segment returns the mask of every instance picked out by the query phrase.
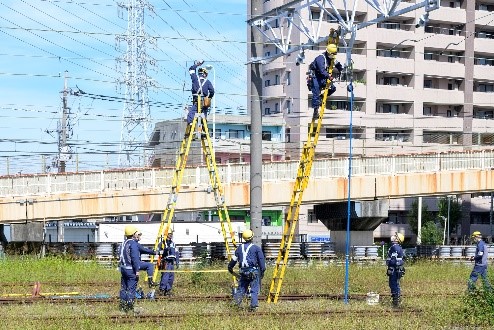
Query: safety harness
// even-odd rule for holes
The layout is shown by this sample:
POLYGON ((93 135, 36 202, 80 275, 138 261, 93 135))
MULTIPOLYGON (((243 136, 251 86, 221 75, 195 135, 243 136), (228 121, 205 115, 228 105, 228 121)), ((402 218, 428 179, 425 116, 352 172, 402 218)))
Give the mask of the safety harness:
POLYGON ((125 262, 124 253, 126 246, 126 245, 130 240, 131 239, 127 239, 123 242, 122 247, 120 253, 120 258, 119 263, 121 268, 128 269, 132 269, 132 265, 126 265, 125 262))

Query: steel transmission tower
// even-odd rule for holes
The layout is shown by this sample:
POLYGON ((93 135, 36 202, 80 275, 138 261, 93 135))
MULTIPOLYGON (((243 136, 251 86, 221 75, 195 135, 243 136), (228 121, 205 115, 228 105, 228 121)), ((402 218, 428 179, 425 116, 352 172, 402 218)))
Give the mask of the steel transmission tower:
MULTIPOLYGON (((147 74, 147 63, 152 64, 156 62, 146 53, 146 46, 148 43, 155 44, 156 40, 148 35, 144 30, 144 16, 146 7, 151 12, 154 10, 147 0, 130 0, 125 3, 118 3, 119 7, 128 10, 128 27, 125 35, 120 35, 116 37, 117 45, 122 41, 127 43, 127 48, 122 57, 116 59, 121 72, 123 72, 121 65, 123 63, 126 67, 123 75, 123 79, 119 81, 119 86, 125 83, 125 102, 123 111, 121 131, 120 150, 118 162, 119 166, 131 167, 146 166, 149 161, 149 153, 146 148, 151 121, 150 110, 148 95, 148 87, 152 84, 152 80, 147 74)), ((119 13, 119 17, 123 18, 123 14, 119 13)))

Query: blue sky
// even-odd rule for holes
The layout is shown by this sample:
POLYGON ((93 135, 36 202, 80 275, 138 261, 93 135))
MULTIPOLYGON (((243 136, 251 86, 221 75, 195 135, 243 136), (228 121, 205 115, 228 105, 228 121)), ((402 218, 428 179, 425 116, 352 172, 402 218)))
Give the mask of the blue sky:
MULTIPOLYGON (((117 166, 121 129, 121 120, 124 104, 116 98, 123 97, 126 88, 117 82, 123 79, 125 65, 118 66, 116 59, 123 56, 127 43, 117 41, 117 36, 124 34, 127 28, 127 10, 118 7, 117 2, 108 0, 2 0, 0 4, 0 27, 2 46, 0 53, 0 105, 1 109, 0 134, 0 175, 22 173, 41 173, 44 165, 49 165, 58 151, 58 122, 61 118, 62 98, 65 70, 68 77, 68 87, 73 91, 81 90, 89 94, 83 97, 68 96, 68 105, 71 109, 72 134, 68 140, 78 158, 78 168, 74 158, 67 163, 67 171, 112 169, 117 166)), ((219 112, 246 108, 246 12, 247 0, 214 0, 214 6, 209 2, 193 0, 148 0, 154 9, 154 14, 146 8, 145 31, 156 39, 156 45, 150 43, 147 48, 148 55, 155 60, 156 66, 148 65, 148 74, 158 87, 149 89, 152 123, 182 117, 184 107, 190 99, 190 80, 187 69, 194 59, 203 59, 215 68, 208 78, 215 76, 217 94, 216 105, 219 112)))

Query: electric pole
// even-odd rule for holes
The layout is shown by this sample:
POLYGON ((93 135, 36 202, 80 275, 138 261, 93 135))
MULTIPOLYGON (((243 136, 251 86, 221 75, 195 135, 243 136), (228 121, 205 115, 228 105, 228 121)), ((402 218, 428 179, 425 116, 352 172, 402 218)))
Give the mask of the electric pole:
POLYGON ((67 71, 65 71, 64 80, 64 87, 62 100, 63 102, 62 116, 61 120, 59 138, 59 156, 58 154, 59 161, 58 172, 63 174, 66 170, 66 164, 68 147, 67 146, 67 136, 68 132, 67 127, 67 123, 68 111, 69 111, 67 103, 68 94, 67 71))

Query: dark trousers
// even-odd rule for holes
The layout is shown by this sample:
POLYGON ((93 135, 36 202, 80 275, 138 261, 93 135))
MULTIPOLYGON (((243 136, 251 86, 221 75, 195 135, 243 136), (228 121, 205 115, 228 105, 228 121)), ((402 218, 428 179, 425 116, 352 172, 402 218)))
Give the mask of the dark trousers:
POLYGON ((175 275, 174 272, 169 272, 170 270, 174 270, 174 263, 172 262, 166 262, 165 265, 165 271, 162 273, 159 286, 159 289, 163 291, 168 292, 172 290, 175 275))
POLYGON ((237 290, 234 295, 234 300, 237 305, 241 304, 243 298, 248 291, 250 285, 251 300, 250 305, 251 308, 258 307, 258 297, 260 290, 261 279, 257 270, 257 275, 254 279, 250 279, 245 276, 241 276, 239 280, 239 284, 237 290))
MULTIPOLYGON (((322 78, 314 77, 312 79, 312 105, 313 109, 317 109, 321 106, 322 100, 321 94, 322 86, 326 83, 326 79, 322 78)), ((336 90, 336 87, 332 83, 329 88, 328 96, 332 95, 336 90)))
POLYGON ((491 287, 489 281, 487 277, 487 266, 475 265, 470 275, 468 282, 468 290, 471 291, 475 288, 475 284, 479 276, 482 277, 482 280, 486 289, 491 289, 491 287))
POLYGON ((399 272, 398 272, 396 268, 392 275, 387 276, 389 277, 389 286, 391 291, 391 295, 394 297, 399 297, 401 293, 400 284, 400 280, 401 276, 399 272))
MULTIPOLYGON (((190 108, 190 109, 187 116, 187 123, 190 124, 191 124, 197 111, 197 104, 194 103, 190 108)), ((209 108, 203 107, 202 110, 202 114, 203 112, 205 119, 207 116, 209 108)))
POLYGON ((138 269, 142 270, 146 270, 147 276, 149 277, 153 277, 154 271, 154 264, 153 264, 149 262, 145 262, 141 261, 139 265, 141 267, 138 269))
POLYGON ((132 269, 127 269, 121 268, 121 288, 119 296, 121 301, 132 304, 136 296, 136 291, 139 278, 136 275, 132 269))

